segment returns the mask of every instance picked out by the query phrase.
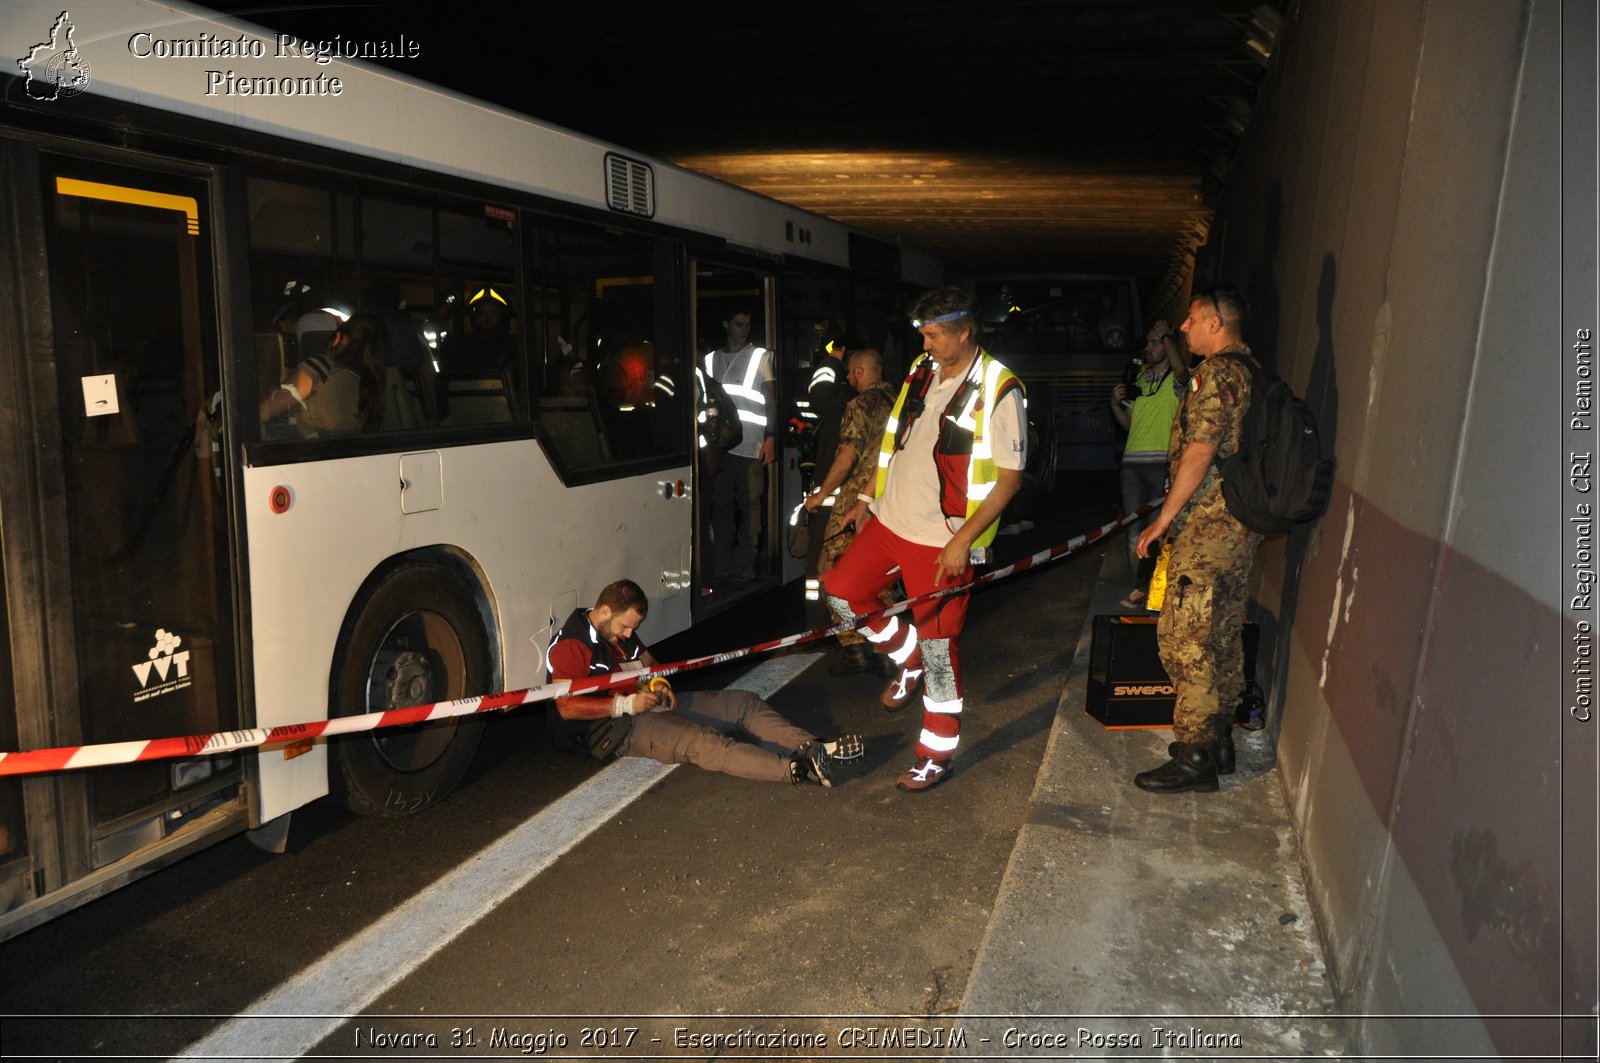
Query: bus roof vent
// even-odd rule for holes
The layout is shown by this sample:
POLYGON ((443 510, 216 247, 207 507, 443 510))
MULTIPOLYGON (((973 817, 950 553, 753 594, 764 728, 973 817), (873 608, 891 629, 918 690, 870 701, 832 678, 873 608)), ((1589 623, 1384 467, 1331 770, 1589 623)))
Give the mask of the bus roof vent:
POLYGON ((612 210, 652 218, 655 208, 653 172, 648 163, 607 152, 605 159, 605 175, 608 205, 612 210))

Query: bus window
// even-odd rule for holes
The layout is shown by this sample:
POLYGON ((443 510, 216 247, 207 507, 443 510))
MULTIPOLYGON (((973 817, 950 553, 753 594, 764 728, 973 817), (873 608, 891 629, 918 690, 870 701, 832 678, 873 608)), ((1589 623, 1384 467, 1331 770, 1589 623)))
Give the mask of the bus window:
POLYGON ((426 272, 432 269, 434 244, 433 213, 427 206, 387 200, 373 195, 363 195, 360 204, 360 258, 366 268, 380 268, 405 272, 426 272))
POLYGON ((437 332, 431 345, 428 312, 433 302, 433 277, 429 274, 387 273, 367 274, 356 308, 358 312, 373 314, 382 320, 386 337, 387 364, 382 378, 383 406, 382 431, 391 432, 428 427, 436 423, 436 387, 434 359, 437 355, 437 332))
MULTIPOLYGON (((256 379, 258 396, 267 397, 286 383, 304 358, 326 353, 335 327, 353 308, 339 298, 345 277, 354 275, 353 223, 354 201, 350 195, 335 196, 329 189, 253 177, 248 182, 253 317, 255 324, 256 379), (348 265, 340 269, 341 257, 348 265)), ((268 437, 297 438, 293 415, 283 417, 281 426, 268 427, 268 437)))
POLYGON ((690 427, 686 387, 687 352, 676 337, 671 246, 666 241, 585 226, 551 223, 545 233, 542 284, 529 301, 538 352, 538 412, 547 441, 563 469, 581 473, 610 465, 679 456, 687 462, 690 427))
POLYGON ((383 414, 380 431, 391 432, 430 427, 436 422, 434 355, 425 338, 427 315, 434 305, 434 211, 428 206, 365 194, 359 199, 360 243, 360 288, 353 307, 358 312, 376 315, 383 323, 386 362, 382 374, 383 414))
POLYGON ((437 213, 439 237, 437 314, 444 332, 436 351, 438 411, 441 424, 458 425, 526 422, 530 414, 520 290, 516 282, 517 249, 511 210, 481 203, 473 209, 441 210, 437 213))

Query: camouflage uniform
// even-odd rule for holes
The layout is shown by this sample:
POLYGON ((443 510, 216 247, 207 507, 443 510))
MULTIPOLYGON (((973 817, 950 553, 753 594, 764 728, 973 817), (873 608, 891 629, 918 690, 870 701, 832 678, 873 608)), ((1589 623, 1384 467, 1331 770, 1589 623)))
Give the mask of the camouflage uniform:
MULTIPOLYGON (((878 464, 879 451, 886 423, 895 401, 896 390, 882 380, 855 397, 846 406, 841 423, 839 445, 855 448, 857 460, 840 488, 836 504, 829 510, 818 567, 820 573, 832 568, 854 537, 854 529, 846 529, 845 516, 855 505, 859 495, 871 493, 878 464)), ((841 645, 865 642, 864 637, 858 629, 839 633, 838 640, 841 645)), ((886 589, 879 596, 884 605, 894 604, 895 598, 892 590, 886 589)))
MULTIPOLYGON (((1242 632, 1252 566, 1262 536, 1244 527, 1227 510, 1215 461, 1169 530, 1174 550, 1169 558, 1166 595, 1158 624, 1160 658, 1177 691, 1173 728, 1177 741, 1208 745, 1216 736, 1212 716, 1229 718, 1244 689, 1242 632)), ((1168 448, 1169 466, 1175 469, 1188 442, 1215 443, 1218 461, 1237 451, 1242 417, 1251 395, 1249 369, 1236 361, 1210 356, 1195 368, 1179 414, 1174 420, 1168 448)), ((1248 347, 1231 348, 1248 355, 1248 347)))

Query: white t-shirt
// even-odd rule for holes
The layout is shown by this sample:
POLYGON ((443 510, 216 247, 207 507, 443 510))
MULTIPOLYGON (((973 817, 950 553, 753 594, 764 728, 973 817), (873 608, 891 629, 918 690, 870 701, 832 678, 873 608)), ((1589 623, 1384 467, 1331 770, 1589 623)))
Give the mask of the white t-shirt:
MULTIPOLYGON (((934 454, 940 420, 965 375, 947 381, 936 377, 926 397, 923 414, 914 421, 905 446, 892 457, 884 493, 872 505, 873 514, 890 530, 905 540, 942 548, 965 521, 965 515, 946 519, 940 507, 940 484, 934 454)), ((1022 389, 1013 387, 987 414, 986 427, 997 467, 1020 471, 1026 464, 1026 431, 1022 389)))

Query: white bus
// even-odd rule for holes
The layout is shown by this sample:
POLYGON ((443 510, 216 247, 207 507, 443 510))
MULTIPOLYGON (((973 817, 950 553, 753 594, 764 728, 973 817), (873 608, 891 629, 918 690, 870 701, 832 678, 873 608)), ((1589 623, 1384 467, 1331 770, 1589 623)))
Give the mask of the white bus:
MULTIPOLYGON (((796 395, 821 321, 842 321, 881 346, 907 343, 906 295, 939 280, 932 260, 783 204, 359 62, 286 55, 276 35, 195 7, 117 0, 62 7, 23 0, 6 10, 0 112, 0 389, 0 750, 37 749, 283 725, 541 684, 550 629, 612 578, 627 574, 647 589, 657 638, 729 603, 704 577, 691 362, 719 342, 730 307, 749 307, 756 339, 778 354, 781 387, 796 395), (378 313, 390 335, 377 426, 342 435, 262 422, 257 407, 350 311, 378 313)), ((11 936, 222 836, 245 830, 280 849, 291 811, 332 791, 355 811, 398 816, 437 802, 464 774, 484 723, 474 720, 237 755, 0 779, 0 938, 11 936)), ((777 531, 799 493, 790 453, 768 498, 759 592, 798 575, 777 531)))

